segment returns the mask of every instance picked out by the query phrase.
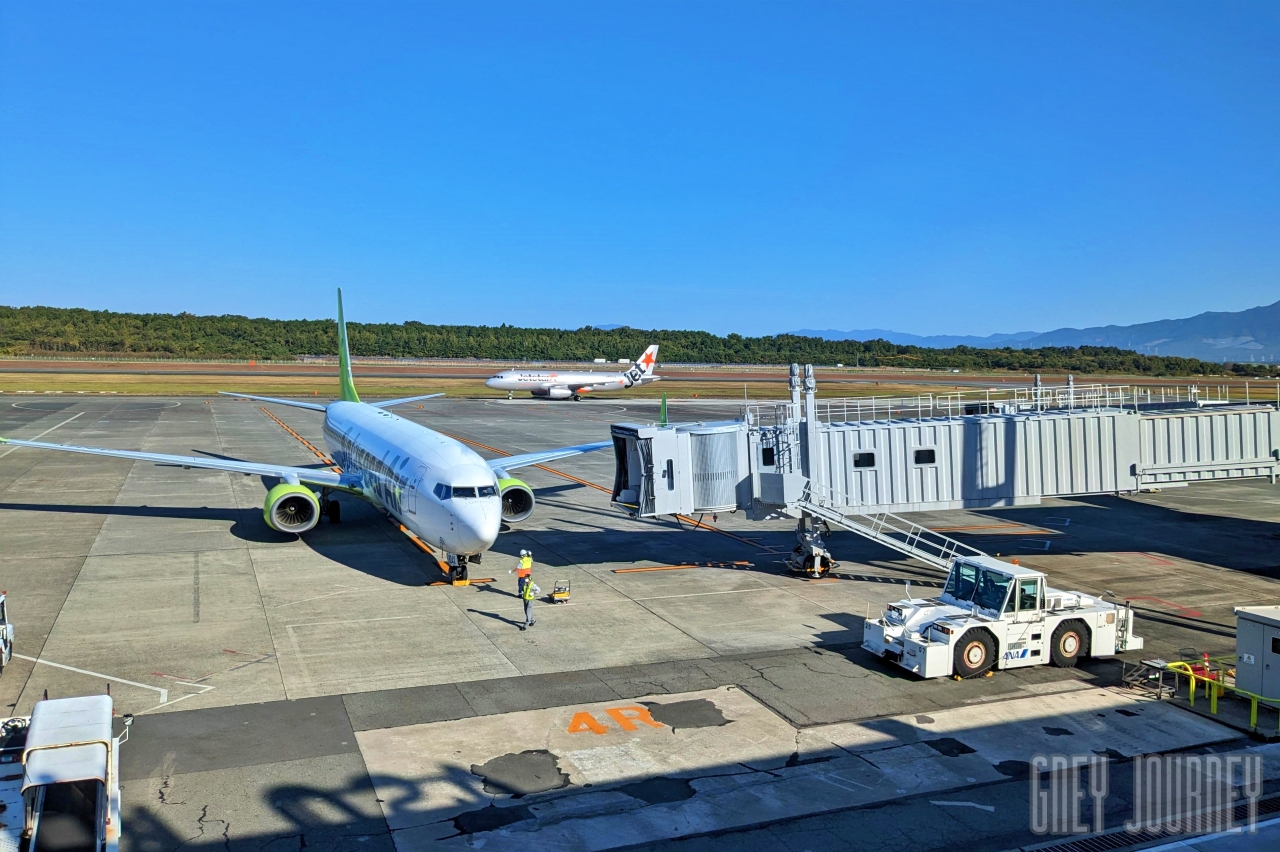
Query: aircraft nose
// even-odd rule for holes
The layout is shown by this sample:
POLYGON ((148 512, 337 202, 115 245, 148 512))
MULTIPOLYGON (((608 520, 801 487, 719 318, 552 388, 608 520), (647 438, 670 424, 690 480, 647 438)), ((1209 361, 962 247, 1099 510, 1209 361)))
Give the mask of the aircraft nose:
POLYGON ((500 497, 470 500, 467 505, 455 509, 455 535, 458 540, 458 548, 455 552, 469 555, 482 552, 490 548, 498 536, 501 522, 500 497))

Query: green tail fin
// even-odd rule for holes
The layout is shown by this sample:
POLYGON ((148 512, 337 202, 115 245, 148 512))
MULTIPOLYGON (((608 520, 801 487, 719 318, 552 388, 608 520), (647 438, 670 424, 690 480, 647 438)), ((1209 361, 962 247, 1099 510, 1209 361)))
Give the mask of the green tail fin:
POLYGON ((339 360, 340 382, 340 397, 342 401, 353 402, 361 402, 355 388, 352 376, 346 326, 343 313, 342 296, 341 288, 339 288, 337 295, 338 356, 339 360))
POLYGON ((664 427, 668 425, 667 399, 667 395, 663 392, 661 399, 659 423, 658 425, 664 427))

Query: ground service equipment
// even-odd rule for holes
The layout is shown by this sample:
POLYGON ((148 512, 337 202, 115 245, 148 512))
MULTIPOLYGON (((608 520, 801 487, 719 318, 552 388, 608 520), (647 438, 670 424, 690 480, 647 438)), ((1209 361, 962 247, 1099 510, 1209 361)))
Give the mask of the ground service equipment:
POLYGON ((104 695, 39 701, 29 717, 15 717, 0 721, 0 763, 7 764, 15 771, 0 773, 0 806, 4 807, 0 824, 0 849, 34 852, 117 852, 121 836, 119 769, 119 748, 127 739, 132 716, 124 716, 124 733, 115 738, 112 728, 113 707, 111 697, 104 695))
POLYGON ((1048 587, 1044 573, 984 556, 957 556, 941 594, 935 598, 906 598, 888 606, 882 618, 865 622, 863 648, 926 678, 947 676, 974 677, 996 668, 1003 669, 1044 664, 1071 668, 1081 658, 1110 656, 1118 652, 1142 649, 1144 640, 1134 634, 1134 617, 1131 606, 1110 603, 1079 592, 1065 592, 1048 587))
POLYGON ((13 651, 14 631, 13 625, 7 620, 7 592, 0 592, 0 675, 11 660, 13 651))

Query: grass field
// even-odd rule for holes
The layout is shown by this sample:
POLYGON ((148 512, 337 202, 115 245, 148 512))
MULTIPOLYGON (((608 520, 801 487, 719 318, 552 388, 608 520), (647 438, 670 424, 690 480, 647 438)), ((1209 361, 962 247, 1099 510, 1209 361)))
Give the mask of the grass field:
MULTIPOLYGON (((338 392, 337 378, 273 376, 167 375, 98 375, 87 373, 0 373, 0 395, 87 394, 110 394, 152 396, 212 396, 227 390, 269 396, 335 398, 338 392)), ((455 396, 501 399, 506 393, 486 388, 482 379, 445 379, 416 381, 396 378, 357 378, 357 389, 365 396, 386 398, 401 397, 440 392, 455 396)), ((674 381, 657 383, 630 390, 597 395, 601 398, 659 398, 664 392, 672 399, 708 398, 739 399, 743 397, 743 382, 682 382, 674 381)), ((868 382, 864 384, 824 384, 818 382, 819 397, 880 396, 914 396, 918 394, 954 392, 954 386, 944 385, 931 386, 868 382)), ((788 395, 785 379, 774 382, 753 382, 746 385, 749 399, 782 399, 788 395)))

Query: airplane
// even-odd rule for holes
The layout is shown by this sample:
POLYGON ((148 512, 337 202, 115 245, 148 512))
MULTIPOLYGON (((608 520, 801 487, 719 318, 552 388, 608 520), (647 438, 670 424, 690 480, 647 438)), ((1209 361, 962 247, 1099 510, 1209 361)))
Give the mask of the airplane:
POLYGON ((439 397, 440 393, 368 403, 361 402, 353 382, 341 293, 338 289, 338 317, 340 398, 327 404, 223 392, 229 396, 324 412, 323 436, 336 467, 317 469, 207 457, 194 457, 15 440, 0 437, 0 444, 114 457, 192 468, 218 470, 280 479, 266 496, 263 513, 266 524, 277 531, 301 535, 316 527, 322 514, 335 523, 340 521, 340 505, 334 493, 350 494, 384 509, 420 541, 440 549, 454 579, 465 579, 467 562, 477 563, 497 538, 502 521, 517 523, 531 516, 536 501, 529 485, 511 476, 509 471, 613 446, 607 441, 509 456, 487 462, 463 443, 385 410, 396 405, 439 397))
POLYGON ((624 372, 604 373, 587 371, 557 372, 518 370, 506 370, 485 381, 486 386, 495 389, 508 391, 510 400, 515 390, 527 390, 535 397, 580 400, 582 395, 603 390, 620 390, 657 381, 662 377, 652 375, 659 346, 655 344, 648 347, 630 369, 624 372))

